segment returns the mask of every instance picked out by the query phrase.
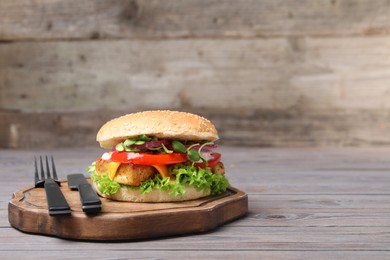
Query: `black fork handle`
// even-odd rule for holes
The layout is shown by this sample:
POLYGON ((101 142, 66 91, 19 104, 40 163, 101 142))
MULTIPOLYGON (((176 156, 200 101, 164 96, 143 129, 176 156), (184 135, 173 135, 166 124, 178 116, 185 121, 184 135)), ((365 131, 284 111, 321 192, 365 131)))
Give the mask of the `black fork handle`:
POLYGON ((48 205, 49 215, 63 215, 70 214, 71 210, 65 198, 58 185, 54 180, 50 179, 46 179, 44 185, 48 205))

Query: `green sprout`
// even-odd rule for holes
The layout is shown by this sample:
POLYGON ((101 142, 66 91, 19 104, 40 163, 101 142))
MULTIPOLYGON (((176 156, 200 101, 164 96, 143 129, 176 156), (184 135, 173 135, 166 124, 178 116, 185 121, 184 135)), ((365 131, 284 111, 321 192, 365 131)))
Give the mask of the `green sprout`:
MULTIPOLYGON (((194 162, 201 160, 208 166, 208 161, 202 155, 201 151, 206 145, 213 144, 212 142, 206 142, 202 144, 200 143, 193 143, 187 148, 182 142, 177 140, 173 140, 171 144, 173 150, 168 149, 162 142, 160 147, 146 148, 151 151, 163 152, 169 154, 174 153, 172 152, 186 153, 188 159, 194 162), (199 149, 192 149, 197 146, 199 146, 199 149)), ((122 143, 117 144, 115 148, 117 151, 136 152, 142 151, 140 149, 132 147, 134 145, 142 145, 148 142, 157 140, 157 137, 153 136, 148 137, 147 135, 142 134, 135 138, 128 138, 122 143)))

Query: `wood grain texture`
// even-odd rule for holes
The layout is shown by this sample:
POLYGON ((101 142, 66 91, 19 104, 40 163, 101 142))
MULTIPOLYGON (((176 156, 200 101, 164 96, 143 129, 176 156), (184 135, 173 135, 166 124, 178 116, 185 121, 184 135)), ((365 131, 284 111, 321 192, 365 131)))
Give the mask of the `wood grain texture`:
MULTIPOLYGON (((154 258, 158 254, 159 259, 229 259, 238 259, 244 257, 247 259, 257 259, 259 258, 281 260, 295 260, 310 259, 327 260, 332 258, 337 259, 352 259, 356 260, 379 259, 383 259, 384 260, 390 257, 390 252, 368 251, 351 251, 335 252, 325 250, 323 251, 306 251, 286 250, 282 253, 279 251, 247 251, 247 252, 227 250, 221 251, 208 251, 172 249, 172 250, 155 251, 151 254, 150 250, 137 250, 135 249, 130 252, 127 250, 118 250, 114 252, 110 250, 97 250, 74 251, 76 252, 68 251, 65 255, 72 259, 84 259, 88 257, 100 258, 104 259, 111 258, 114 254, 116 258, 134 259, 145 258, 154 258)), ((40 253, 40 256, 36 256, 29 255, 29 259, 43 259, 41 257, 57 259, 59 255, 63 255, 63 251, 60 249, 56 249, 56 250, 44 251, 40 253)), ((7 259, 22 258, 26 256, 26 251, 3 251, 2 258, 7 259)))
MULTIPOLYGON (((340 231, 340 227, 234 227, 226 226, 213 233, 190 236, 173 237, 166 239, 147 241, 145 242, 141 241, 133 244, 127 243, 107 243, 103 248, 120 251, 125 250, 131 253, 132 249, 139 250, 149 250, 153 247, 153 251, 179 250, 182 251, 197 251, 201 249, 205 251, 224 251, 227 247, 231 251, 240 251, 244 253, 248 251, 268 251, 275 250, 281 252, 285 250, 310 251, 323 251, 327 250, 342 251, 382 251, 387 252, 390 245, 388 238, 388 230, 384 231, 384 227, 374 227, 369 229, 358 227, 343 227, 340 231)), ((60 249, 60 245, 64 251, 69 251, 73 250, 78 251, 91 251, 100 244, 90 242, 80 243, 73 241, 67 242, 66 240, 58 243, 48 243, 46 249, 51 251, 60 249)), ((4 238, 9 236, 9 240, 6 244, 0 245, 2 251, 10 250, 13 245, 17 244, 19 240, 27 235, 9 228, 5 230, 4 238)), ((24 250, 34 250, 34 248, 41 248, 42 241, 50 241, 41 236, 30 236, 31 243, 25 246, 24 250)))
POLYGON ((61 39, 132 38, 154 38, 221 37, 225 38, 238 37, 314 36, 355 35, 375 35, 388 34, 390 30, 390 19, 388 15, 390 8, 389 2, 385 0, 348 0, 338 1, 322 0, 313 2, 309 0, 291 0, 287 1, 277 0, 256 1, 250 0, 236 1, 232 0, 224 1, 211 0, 207 1, 182 1, 178 0, 162 1, 122 0, 108 1, 91 0, 83 1, 72 0, 64 2, 58 0, 20 1, 4 0, 0 2, 0 40, 61 39))
MULTIPOLYGON (((31 171, 34 154, 42 154, 45 150, 0 150, 0 174, 2 178, 0 185, 0 249, 4 257, 22 257, 27 255, 32 258, 59 256, 71 258, 106 257, 120 257, 137 259, 153 257, 185 259, 213 258, 218 259, 252 258, 256 259, 260 257, 276 259, 368 259, 388 259, 390 252, 390 213, 389 209, 390 181, 388 156, 390 148, 370 148, 294 149, 266 149, 242 147, 220 147, 227 172, 227 176, 234 186, 247 188, 249 204, 249 211, 247 217, 228 224, 212 232, 191 236, 181 236, 155 240, 115 243, 95 243, 56 239, 51 237, 26 234, 11 228, 7 220, 7 205, 12 192, 32 183, 31 171)), ((60 178, 68 173, 83 172, 86 166, 101 153, 101 149, 56 149, 51 151, 56 159, 60 178)))
POLYGON ((39 0, 33 1, 23 0, 17 1, 3 0, 0 6, 0 147, 19 148, 93 146, 95 132, 106 120, 122 114, 141 110, 167 108, 199 113, 214 120, 224 144, 279 147, 316 146, 381 146, 390 144, 389 105, 390 82, 389 59, 384 58, 390 54, 389 2, 385 0, 321 0, 317 1, 279 0, 254 1, 250 0, 162 1, 121 0, 107 1, 93 0, 79 1, 39 0))
POLYGON ((208 39, 155 41, 144 40, 118 41, 14 43, 0 45, 0 105, 2 121, 0 147, 43 147, 85 145, 94 145, 93 136, 104 121, 115 116, 139 110, 167 108, 199 113, 214 120, 223 142, 230 144, 272 146, 328 146, 389 145, 389 98, 390 88, 388 59, 382 58, 390 53, 390 37, 382 37, 270 39, 212 40, 208 39), (26 131, 28 123, 31 132, 26 131), (29 135, 36 138, 25 138, 29 135), (50 132, 58 133, 50 136, 50 132))
POLYGON ((49 216, 45 193, 44 189, 36 188, 32 186, 16 191, 8 206, 8 218, 11 225, 19 230, 30 233, 50 235, 64 238, 95 241, 111 241, 148 239, 169 236, 206 232, 246 215, 248 208, 248 200, 246 194, 232 187, 225 194, 218 197, 209 197, 178 203, 124 203, 101 198, 102 204, 102 209, 100 213, 87 215, 82 211, 78 192, 70 190, 66 182, 62 182, 61 189, 72 211, 71 216, 59 216, 54 218, 49 216), (103 227, 96 230, 96 226, 103 227), (176 223, 181 223, 179 227, 176 223))
POLYGON ((257 39, 227 40, 180 40, 158 41, 140 40, 126 41, 61 42, 17 43, 0 45, 1 108, 5 110, 17 110, 33 112, 46 111, 92 111, 101 109, 120 110, 134 110, 140 107, 189 107, 227 110, 244 110, 244 115, 251 115, 257 111, 280 111, 310 114, 319 110, 336 110, 349 111, 379 109, 385 110, 389 108, 389 82, 388 78, 390 61, 382 58, 390 54, 390 37, 355 38, 257 39))

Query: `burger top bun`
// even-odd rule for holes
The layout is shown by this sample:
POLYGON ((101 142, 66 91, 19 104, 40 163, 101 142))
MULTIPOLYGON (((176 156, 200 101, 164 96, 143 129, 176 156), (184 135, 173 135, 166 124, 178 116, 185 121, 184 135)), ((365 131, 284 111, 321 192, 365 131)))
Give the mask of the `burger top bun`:
POLYGON ((101 127, 97 134, 96 140, 99 142, 101 147, 110 149, 118 143, 130 138, 135 137, 142 134, 164 138, 182 140, 191 140, 196 141, 203 140, 214 141, 219 138, 215 126, 208 120, 200 116, 191 113, 165 110, 157 110, 153 111, 147 111, 129 114, 110 120, 101 127))

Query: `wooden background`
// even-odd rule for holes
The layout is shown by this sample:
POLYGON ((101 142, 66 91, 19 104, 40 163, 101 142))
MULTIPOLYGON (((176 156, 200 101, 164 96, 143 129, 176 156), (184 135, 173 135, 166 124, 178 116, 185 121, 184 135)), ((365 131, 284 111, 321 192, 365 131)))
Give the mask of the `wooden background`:
POLYGON ((220 131, 221 143, 233 145, 282 146, 376 146, 390 145, 390 0, 224 0, 183 1, 69 0, 1 0, 0 5, 0 147, 13 148, 32 148, 97 146, 95 135, 102 123, 115 116, 146 109, 174 109, 198 113, 211 119, 220 131))

